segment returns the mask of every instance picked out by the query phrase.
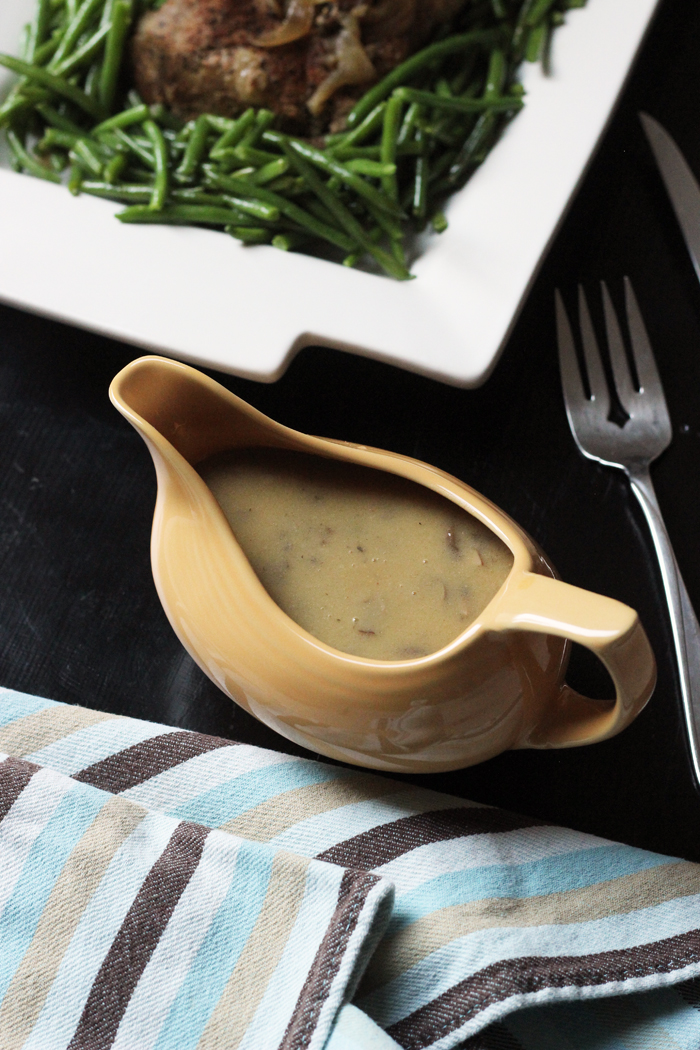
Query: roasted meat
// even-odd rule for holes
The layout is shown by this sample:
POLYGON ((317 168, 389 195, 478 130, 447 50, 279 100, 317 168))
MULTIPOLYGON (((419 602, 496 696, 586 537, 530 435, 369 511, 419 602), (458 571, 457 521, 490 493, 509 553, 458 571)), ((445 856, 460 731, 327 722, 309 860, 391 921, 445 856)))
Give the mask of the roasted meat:
POLYGON ((438 25, 451 20, 466 0, 333 0, 286 0, 286 8, 277 0, 169 0, 158 10, 144 15, 136 30, 132 52, 136 86, 147 103, 162 102, 185 120, 204 112, 233 117, 249 106, 265 106, 279 115, 281 126, 299 133, 313 133, 340 125, 346 112, 367 87, 422 45, 438 25))

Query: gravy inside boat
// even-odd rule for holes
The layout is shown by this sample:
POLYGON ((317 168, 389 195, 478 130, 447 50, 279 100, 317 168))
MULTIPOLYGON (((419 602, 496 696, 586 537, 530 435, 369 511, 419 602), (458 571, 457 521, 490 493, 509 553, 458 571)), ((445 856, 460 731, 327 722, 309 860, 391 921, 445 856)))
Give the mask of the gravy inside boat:
POLYGON ((451 501, 411 481, 383 471, 289 450, 254 448, 221 454, 204 461, 197 469, 219 503, 239 543, 265 589, 282 610, 313 636, 342 652, 380 660, 411 659, 437 651, 458 636, 491 600, 507 577, 514 559, 509 549, 493 532, 451 501))

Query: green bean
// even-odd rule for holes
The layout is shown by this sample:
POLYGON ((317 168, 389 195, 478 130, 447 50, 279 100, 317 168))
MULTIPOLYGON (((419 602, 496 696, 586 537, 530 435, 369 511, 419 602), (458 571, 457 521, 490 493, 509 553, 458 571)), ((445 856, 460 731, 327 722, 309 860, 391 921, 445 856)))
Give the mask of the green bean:
POLYGON ((431 219, 431 226, 436 233, 443 233, 448 227, 448 222, 443 212, 436 212, 431 219))
POLYGON ((121 128, 115 128, 108 136, 113 136, 116 141, 121 143, 125 146, 150 168, 155 170, 156 164, 155 158, 151 151, 147 149, 135 138, 127 133, 121 128))
POLYGON ((252 146, 241 144, 234 149, 234 153, 237 159, 249 165, 260 166, 279 160, 279 156, 268 151, 264 151, 252 146))
POLYGON ((32 109, 38 102, 42 102, 49 98, 49 93, 43 89, 24 88, 22 92, 11 93, 0 108, 0 127, 10 123, 12 119, 26 110, 32 109))
POLYGON ((540 59, 543 71, 545 76, 551 76, 551 57, 553 33, 555 28, 553 16, 545 25, 544 39, 540 48, 540 59))
POLYGON ((311 168, 302 152, 297 148, 299 144, 291 140, 282 142, 283 148, 291 160, 299 169, 305 180, 338 222, 355 241, 375 258, 387 273, 400 279, 408 279, 410 275, 405 267, 401 267, 393 257, 372 243, 363 228, 336 195, 328 190, 311 168))
POLYGON ((69 23, 51 63, 49 68, 53 73, 63 60, 69 55, 97 12, 103 0, 84 0, 73 19, 69 23))
POLYGON ((533 27, 538 25, 546 15, 556 0, 535 0, 533 6, 526 17, 525 21, 526 25, 533 27))
POLYGON ((223 134, 236 124, 236 120, 209 113, 205 114, 205 115, 213 131, 223 134))
POLYGON ((398 186, 396 174, 396 151, 398 136, 403 110, 403 101, 394 94, 389 101, 386 108, 384 117, 380 150, 380 158, 383 163, 393 166, 394 170, 381 176, 382 188, 387 195, 394 200, 398 200, 398 186))
POLYGON ((237 180, 210 170, 209 177, 214 184, 224 189, 229 189, 235 193, 244 192, 254 198, 278 207, 279 211, 315 235, 347 251, 355 250, 355 242, 341 231, 318 219, 292 202, 265 187, 258 186, 243 178, 237 180))
POLYGON ((487 47, 496 42, 498 35, 494 30, 475 30, 470 32, 450 37, 428 46, 396 67, 364 95, 351 111, 347 119, 348 126, 352 128, 372 109, 405 81, 422 71, 436 60, 473 47, 487 47))
POLYGON ((217 153, 215 162, 220 169, 225 172, 237 171, 243 168, 250 168, 251 166, 248 162, 241 160, 238 156, 235 148, 226 148, 216 152, 217 153))
POLYGON ((451 98, 443 98, 434 93, 406 87, 402 87, 395 90, 395 96, 404 102, 416 102, 428 107, 466 113, 477 113, 488 109, 497 112, 521 109, 523 104, 522 98, 518 96, 507 96, 498 98, 485 96, 477 99, 461 97, 451 98))
MULTIPOLYGON (((425 220, 427 211, 428 188, 429 174, 429 163, 427 152, 424 152, 416 158, 415 167, 415 174, 412 205, 412 209, 414 216, 420 220, 425 220)), ((419 131, 419 139, 423 133, 419 131)))
POLYGON ((210 126, 206 116, 199 116, 195 121, 191 122, 191 131, 181 163, 174 176, 181 181, 191 181, 195 176, 205 152, 208 138, 210 131, 210 126))
POLYGON ((274 121, 275 115, 272 111, 265 109, 259 109, 255 115, 255 121, 245 132, 239 144, 241 148, 255 146, 264 132, 269 128, 274 121))
POLYGON ((493 131, 494 121, 494 113, 488 112, 481 115, 472 132, 449 170, 447 187, 453 187, 460 182, 468 170, 475 162, 484 143, 493 131))
POLYGON ((48 41, 46 41, 35 50, 32 62, 35 65, 44 66, 56 53, 64 34, 64 30, 56 30, 48 41))
POLYGON ((104 172, 104 180, 108 183, 115 183, 121 177, 127 165, 127 157, 123 154, 117 154, 105 165, 104 172))
POLYGON ((100 22, 101 25, 107 25, 111 23, 113 15, 113 11, 115 0, 105 0, 100 22))
POLYGON ((411 103, 407 110, 397 137, 397 148, 404 147, 412 137, 416 124, 421 117, 423 112, 423 107, 416 103, 411 103))
POLYGON ((68 183, 68 190, 72 195, 76 196, 80 193, 80 189, 83 181, 83 171, 79 164, 72 164, 71 166, 68 183))
POLYGON ((302 247, 308 243, 308 237, 301 233, 290 232, 276 235, 272 239, 272 245, 280 250, 289 251, 302 247))
POLYGON ((216 161, 223 150, 237 145, 243 137, 246 132, 255 122, 255 109, 249 108, 234 122, 228 122, 228 125, 219 139, 212 148, 209 155, 212 160, 216 161))
POLYGON ((380 232, 386 234, 391 242, 399 242, 403 240, 404 235, 404 231, 400 223, 379 209, 367 204, 367 209, 374 220, 380 232))
POLYGON ((55 128, 78 137, 83 136, 85 131, 63 114, 59 113, 57 110, 47 103, 38 103, 35 107, 45 122, 55 128))
POLYGON ((113 7, 112 18, 105 46, 105 56, 99 80, 99 101, 108 112, 113 108, 124 48, 132 17, 132 10, 131 3, 124 0, 116 0, 113 7))
POLYGON ((326 144, 331 145, 341 145, 345 148, 358 145, 373 134, 383 123, 386 102, 382 101, 358 124, 349 131, 343 132, 337 135, 326 136, 326 144))
POLYGON ((289 160, 284 157, 280 157, 262 166, 255 172, 251 174, 252 181, 259 185, 265 185, 273 181, 285 173, 289 170, 289 160))
POLYGON ((500 96, 504 86, 507 71, 506 66, 505 55, 501 49, 497 48, 491 52, 484 91, 484 99, 495 99, 500 96))
POLYGON ((124 128, 136 124, 141 124, 150 117, 150 109, 144 104, 142 104, 123 111, 103 121, 92 129, 91 136, 98 136, 105 132, 119 128, 124 128))
POLYGON ((300 157, 326 172, 337 177, 353 189, 357 193, 381 209, 397 217, 402 217, 402 212, 396 202, 382 194, 371 185, 332 157, 325 154, 319 150, 298 140, 290 139, 284 146, 286 152, 288 148, 292 152, 287 154, 294 165, 296 158, 300 157))
POLYGON ((60 176, 52 170, 42 164, 29 154, 15 131, 9 128, 6 133, 8 142, 10 146, 11 151, 20 167, 35 176, 53 182, 60 183, 60 176))
POLYGON ((37 62, 37 53, 40 47, 45 43, 48 32, 51 19, 51 7, 50 0, 38 0, 36 15, 31 27, 26 54, 28 62, 37 62))
POLYGON ((280 216, 280 210, 277 206, 257 200, 248 200, 244 197, 241 197, 234 193, 226 194, 226 199, 229 204, 245 214, 249 214, 259 220, 265 220, 273 223, 279 220, 280 216))
POLYGON ((88 63, 100 51, 109 31, 109 27, 101 27, 84 44, 56 66, 54 73, 59 76, 68 76, 83 65, 88 63))
POLYGON ((200 205, 178 204, 166 207, 159 211, 155 211, 148 205, 134 205, 117 214, 117 218, 124 223, 164 224, 173 225, 187 225, 194 224, 225 226, 231 223, 232 214, 230 209, 200 205))
POLYGON ((121 184, 117 186, 111 184, 107 181, 84 180, 81 184, 80 191, 99 197, 127 203, 148 203, 151 198, 151 191, 149 187, 133 184, 121 184))
POLYGON ((543 52, 548 33, 548 28, 546 24, 542 23, 534 27, 529 33, 525 47, 525 57, 528 62, 535 62, 540 58, 543 52))
POLYGON ((74 85, 42 68, 33 66, 28 63, 4 54, 0 54, 0 65, 28 78, 47 88, 51 91, 69 100, 90 115, 98 119, 103 119, 105 114, 103 107, 74 85))
POLYGON ((104 165, 104 161, 86 139, 78 139, 70 151, 69 155, 71 160, 81 166, 87 171, 98 178, 102 176, 104 165))
POLYGON ((161 130, 154 120, 148 120, 143 122, 143 127, 152 145, 155 162, 155 176, 152 197, 150 207, 155 211, 161 210, 165 204, 169 187, 169 159, 167 146, 161 130))
POLYGON ((227 206, 227 198, 223 195, 215 195, 208 192, 197 187, 189 187, 185 188, 176 188, 171 190, 170 195, 170 199, 177 203, 194 203, 222 207, 227 206))
POLYGON ((256 227, 245 227, 229 225, 225 227, 225 232, 245 243, 254 244, 260 244, 271 243, 272 235, 268 229, 256 227))
POLYGON ((347 161, 346 166, 349 170, 357 174, 382 179, 395 179, 396 171, 396 164, 380 162, 364 158, 355 158, 347 161))
POLYGON ((52 150, 48 155, 48 159, 52 170, 59 175, 63 173, 69 162, 67 154, 61 150, 52 150))
POLYGON ((76 142, 85 134, 79 130, 77 134, 72 132, 68 132, 55 128, 47 128, 43 137, 37 145, 38 152, 44 152, 55 146, 72 149, 76 142))

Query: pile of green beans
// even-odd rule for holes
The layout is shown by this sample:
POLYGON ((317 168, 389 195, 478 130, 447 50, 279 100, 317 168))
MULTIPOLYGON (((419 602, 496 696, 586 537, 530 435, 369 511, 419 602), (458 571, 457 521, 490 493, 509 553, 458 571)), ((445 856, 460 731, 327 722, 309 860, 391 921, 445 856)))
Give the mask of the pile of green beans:
POLYGON ((21 59, 0 54, 0 63, 19 77, 0 108, 0 115, 16 170, 55 182, 66 182, 72 194, 87 193, 127 204, 117 217, 124 223, 194 224, 221 229, 246 244, 271 244, 284 250, 327 251, 350 267, 366 260, 398 280, 410 278, 406 255, 407 234, 430 223, 438 233, 447 228, 442 209, 447 196, 463 185, 497 140, 504 125, 524 104, 517 72, 524 60, 548 62, 551 34, 570 8, 583 6, 586 0, 472 0, 452 25, 443 27, 435 39, 368 90, 349 113, 345 130, 311 141, 277 131, 275 115, 267 109, 248 109, 235 120, 207 113, 184 124, 162 106, 146 106, 128 83, 127 42, 138 18, 160 0, 38 0, 35 21, 26 28, 21 59))

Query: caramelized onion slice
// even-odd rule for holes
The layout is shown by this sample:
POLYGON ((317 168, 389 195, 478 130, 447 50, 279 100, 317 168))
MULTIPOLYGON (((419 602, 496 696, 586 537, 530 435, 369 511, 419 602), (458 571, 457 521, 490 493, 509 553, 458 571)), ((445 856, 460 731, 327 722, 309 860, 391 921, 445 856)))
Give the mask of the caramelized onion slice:
POLYGON ((360 12, 364 13, 365 8, 359 8, 342 17, 342 27, 337 39, 336 46, 337 66, 321 83, 307 103, 308 110, 315 116, 319 115, 328 99, 341 87, 349 85, 360 85, 376 79, 376 71, 362 44, 359 21, 360 12))
POLYGON ((276 27, 262 34, 252 42, 258 47, 274 47, 289 43, 306 36, 312 30, 316 0, 290 0, 283 21, 276 27))

